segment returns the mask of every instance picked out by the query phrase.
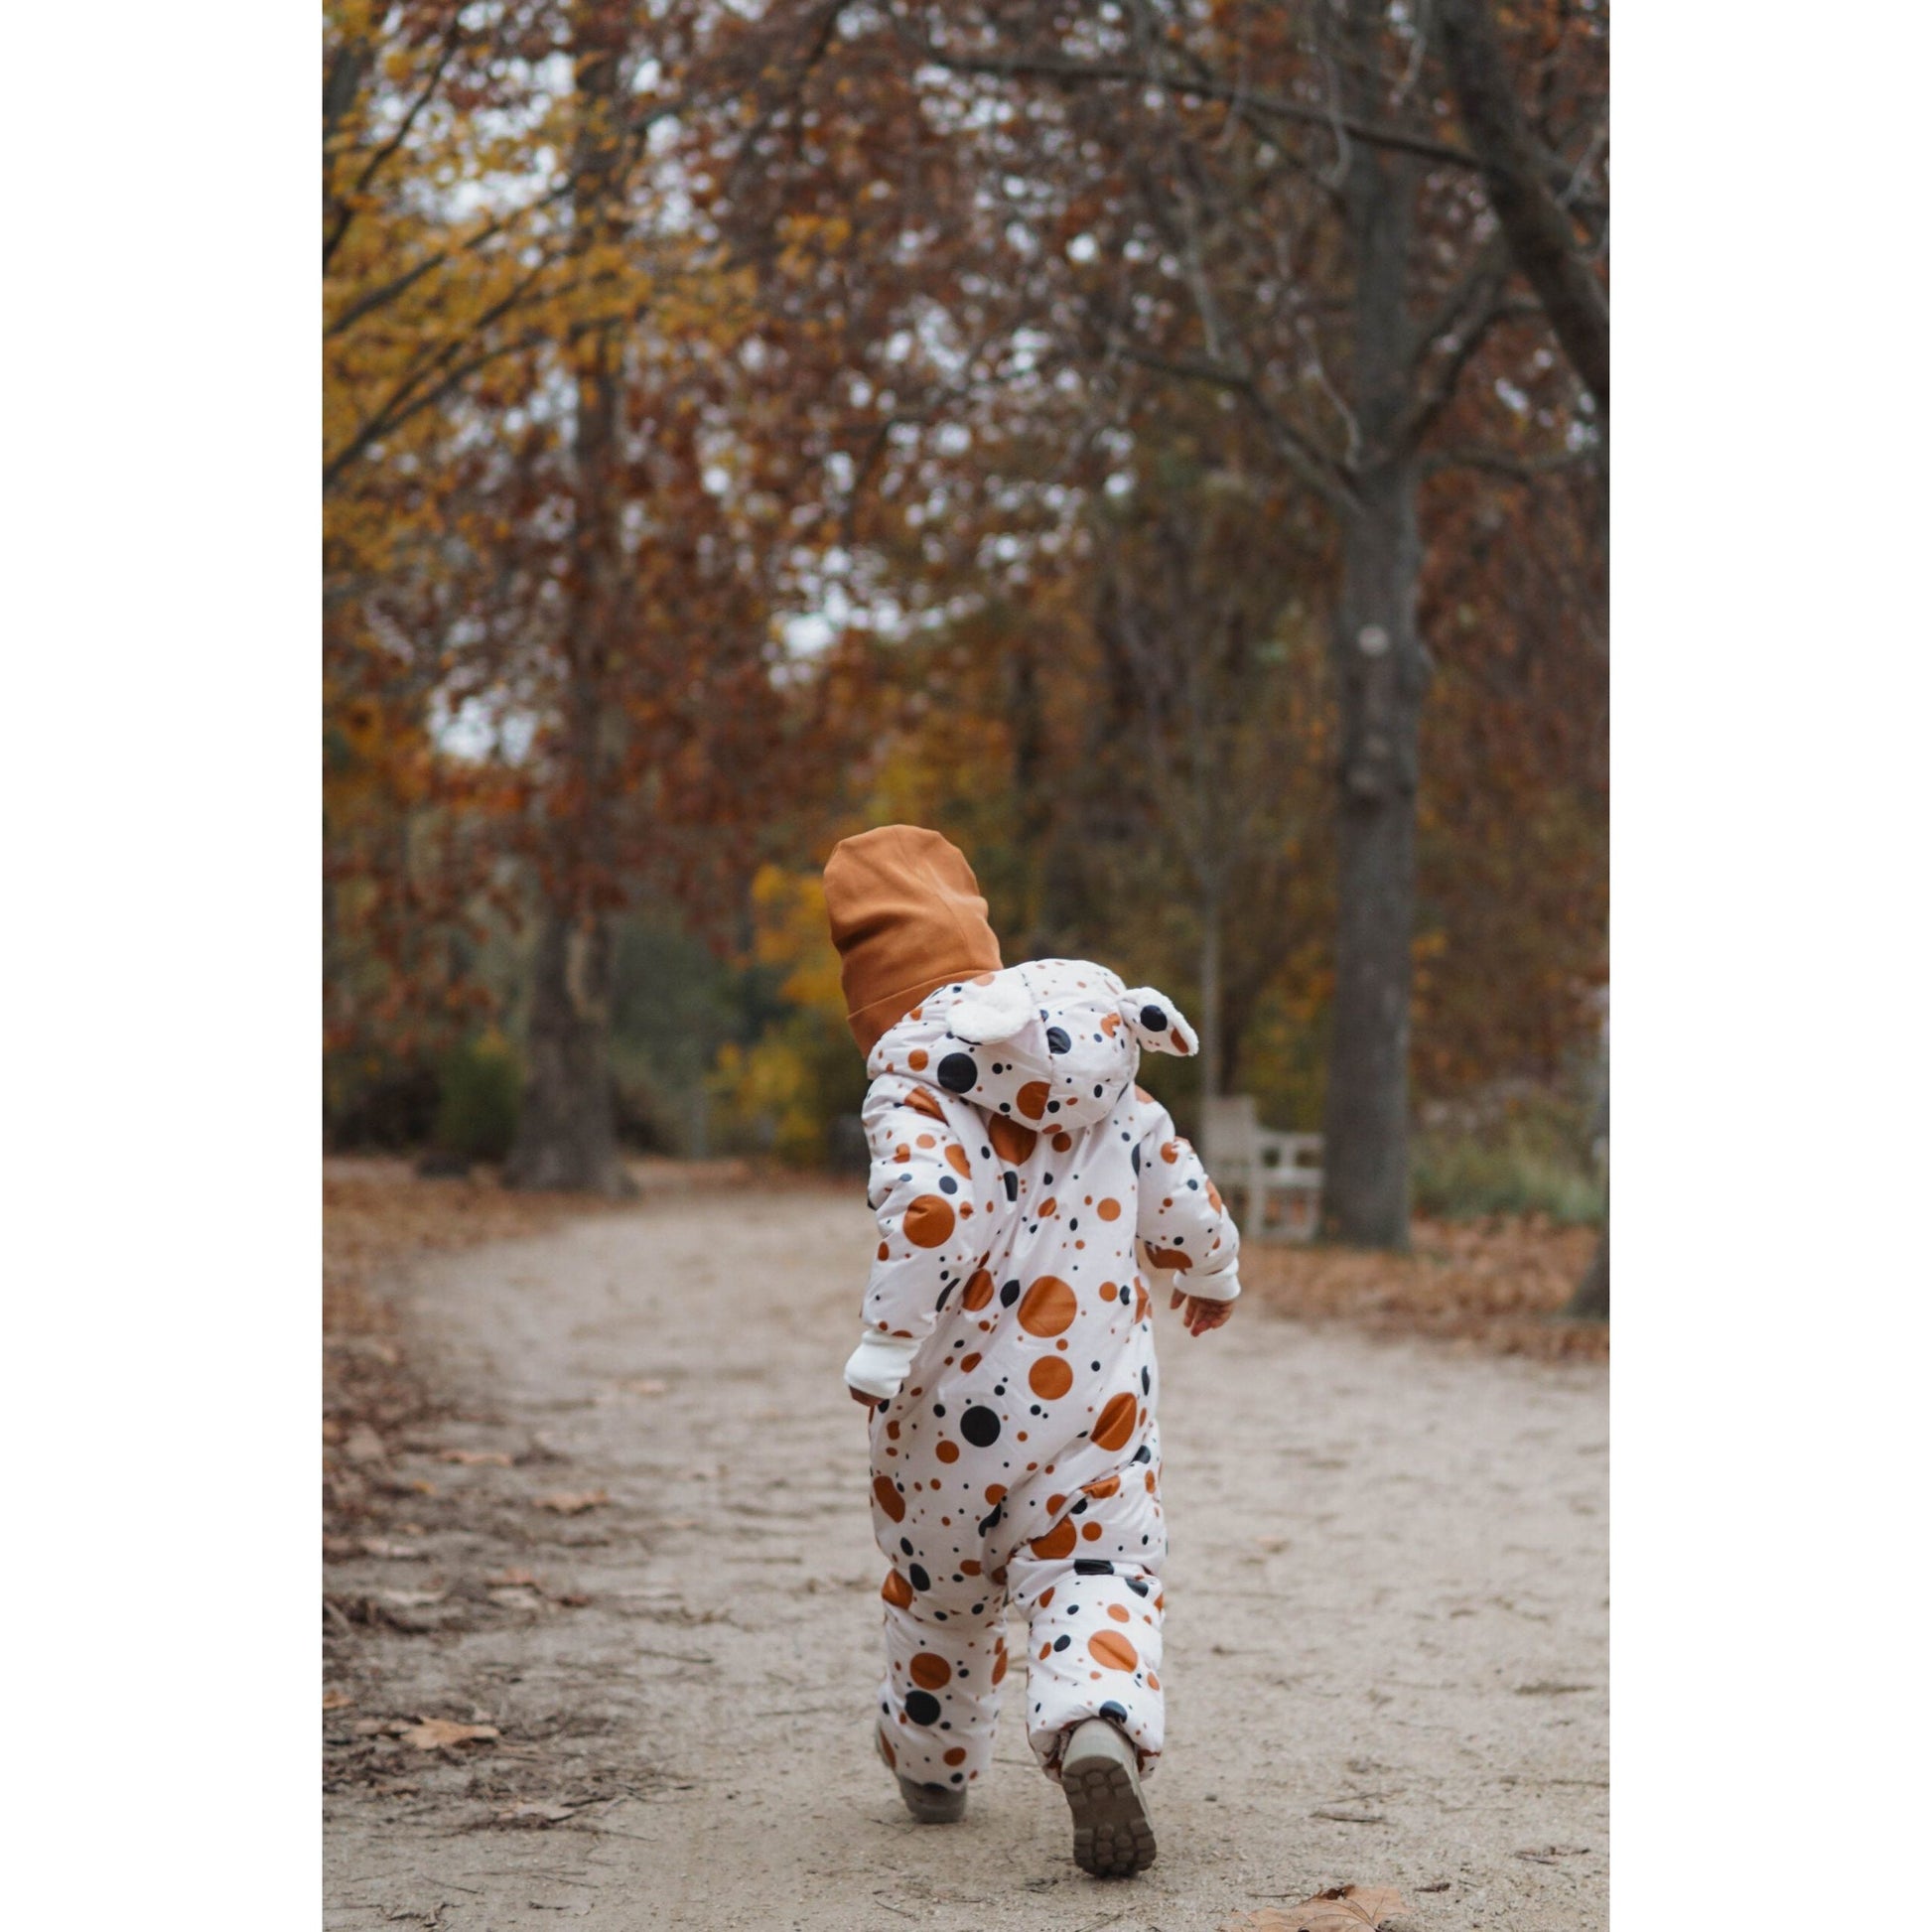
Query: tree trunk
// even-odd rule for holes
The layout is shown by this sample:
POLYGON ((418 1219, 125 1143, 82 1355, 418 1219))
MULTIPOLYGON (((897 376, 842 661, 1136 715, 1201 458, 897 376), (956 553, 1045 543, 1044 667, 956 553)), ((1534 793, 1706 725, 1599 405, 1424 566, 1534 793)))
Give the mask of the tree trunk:
POLYGON ((1343 590, 1333 645, 1340 702, 1336 977, 1325 1107, 1324 1219, 1332 1237, 1363 1245, 1399 1249, 1409 1245, 1408 1080, 1419 724, 1426 673, 1413 619, 1419 556, 1413 468, 1401 463, 1365 480, 1363 508, 1346 522, 1343 590))
POLYGON ((1593 1257, 1564 1312, 1574 1318, 1608 1321, 1610 1313, 1609 1228, 1607 1220, 1593 1257))
MULTIPOLYGON (((634 1190, 617 1153, 610 1032, 615 952, 610 911, 621 896, 615 853, 612 798, 622 718, 605 698, 610 665, 621 642, 618 623, 622 563, 619 478, 621 345, 608 324, 584 342, 577 370, 575 428, 576 509, 561 649, 566 661, 563 810, 556 819, 529 1009, 525 1082, 516 1138, 504 1173, 511 1186, 578 1189, 621 1195, 634 1190)), ((610 243, 621 234, 620 110, 628 8, 612 0, 579 0, 574 22, 579 120, 572 215, 579 249, 610 243)))
POLYGON ((505 1169, 505 1183, 522 1188, 585 1190, 622 1197, 635 1191, 618 1154, 614 1118, 614 1081, 610 1053, 610 1019, 615 949, 610 918, 593 914, 574 919, 547 909, 536 953, 526 1049, 526 1078, 515 1143, 505 1169))
POLYGON ((1196 1025, 1200 1069, 1200 1092, 1203 1103, 1218 1096, 1222 1090, 1223 1064, 1221 922, 1218 899, 1210 895, 1201 904, 1200 983, 1200 1007, 1196 1025))
MULTIPOLYGON (((1419 727, 1428 668, 1414 617, 1422 558, 1417 516, 1418 465, 1402 425, 1409 391, 1412 331, 1406 305, 1413 165, 1359 141, 1350 152, 1344 195, 1355 269, 1354 324, 1356 413, 1360 450, 1353 504, 1343 513, 1343 579, 1331 645, 1339 709, 1336 978, 1324 1117, 1324 1229, 1334 1238, 1366 1246, 1405 1250, 1409 1241, 1408 1083, 1419 727)), ((1364 5, 1351 23, 1364 38, 1373 33, 1379 9, 1364 5)), ((1359 73, 1373 69, 1367 57, 1349 65, 1359 73)))

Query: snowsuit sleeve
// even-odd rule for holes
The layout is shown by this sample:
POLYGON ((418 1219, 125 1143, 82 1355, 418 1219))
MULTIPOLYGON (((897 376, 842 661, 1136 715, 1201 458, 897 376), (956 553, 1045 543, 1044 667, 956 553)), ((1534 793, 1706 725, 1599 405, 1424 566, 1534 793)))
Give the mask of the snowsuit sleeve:
POLYGON ((1204 1300, 1230 1302, 1239 1297, 1238 1263, 1239 1237, 1236 1225, 1190 1143, 1176 1134, 1171 1115, 1158 1102, 1144 1102, 1145 1130, 1136 1150, 1139 1184, 1138 1233, 1151 1266, 1174 1273, 1176 1288, 1204 1300))
POLYGON ((845 1369, 848 1387, 887 1400, 901 1386, 918 1346, 931 1331, 940 1311, 979 1263, 981 1244, 975 1230, 973 1168, 967 1149, 947 1124, 944 1108, 929 1090, 899 1076, 885 1076, 871 1087, 863 1113, 871 1155, 869 1199, 877 1217, 880 1238, 865 1298, 865 1335, 845 1369))

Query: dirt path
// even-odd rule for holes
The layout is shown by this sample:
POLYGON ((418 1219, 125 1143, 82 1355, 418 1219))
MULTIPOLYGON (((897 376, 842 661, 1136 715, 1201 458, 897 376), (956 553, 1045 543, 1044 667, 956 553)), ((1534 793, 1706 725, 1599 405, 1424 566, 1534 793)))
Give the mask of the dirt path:
POLYGON ((1606 1920, 1606 1403, 1603 1371, 1467 1357, 1294 1324, 1248 1307, 1224 1332, 1196 1343, 1163 1320, 1164 1435, 1173 1548, 1168 1575, 1169 1754, 1150 1788, 1163 1856, 1143 1880, 1104 1885, 1071 1865, 1062 1800, 1036 1772, 1016 1723, 964 1828, 912 1827, 869 1745, 880 1560, 869 1539, 861 1414, 840 1388, 869 1241, 864 1203, 841 1193, 774 1190, 682 1197, 422 1266, 404 1302, 414 1357, 431 1364, 454 1412, 371 1466, 403 1519, 365 1556, 331 1566, 330 1583, 379 1621, 337 1642, 329 1679, 351 1702, 329 1713, 328 1927, 670 1927, 1181 1932, 1346 1880, 1399 1885, 1422 1928, 1590 1929, 1606 1920), (494 1725, 501 1738, 425 1753, 384 1727, 421 1715, 494 1725), (535 1500, 601 1490, 609 1501, 566 1515, 535 1500))

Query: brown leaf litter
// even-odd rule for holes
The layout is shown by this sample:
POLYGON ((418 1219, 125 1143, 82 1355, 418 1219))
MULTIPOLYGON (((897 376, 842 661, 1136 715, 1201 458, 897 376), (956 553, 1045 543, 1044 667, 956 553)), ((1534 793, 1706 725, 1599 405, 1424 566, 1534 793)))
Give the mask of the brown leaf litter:
POLYGON ((1350 1883, 1325 1890, 1287 1908, 1266 1907, 1238 1914, 1226 1921, 1222 1932, 1401 1932, 1402 1926, 1414 1922, 1402 1919, 1407 1906, 1399 1891, 1387 1886, 1363 1886, 1350 1883))
POLYGON ((1606 1360, 1609 1349, 1608 1325, 1565 1319, 1563 1312, 1595 1248, 1599 1231, 1589 1227, 1557 1226, 1534 1214, 1466 1222, 1416 1221, 1409 1256, 1328 1245, 1245 1244, 1242 1257, 1243 1285, 1259 1295, 1264 1307, 1300 1319, 1344 1321, 1379 1333, 1425 1335, 1463 1348, 1546 1359, 1606 1360))

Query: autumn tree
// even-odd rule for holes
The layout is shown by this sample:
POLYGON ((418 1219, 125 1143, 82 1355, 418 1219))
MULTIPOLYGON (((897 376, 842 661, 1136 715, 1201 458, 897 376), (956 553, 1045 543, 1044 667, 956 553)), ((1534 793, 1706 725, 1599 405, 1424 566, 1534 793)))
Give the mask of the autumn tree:
POLYGON ((1055 320, 1075 328, 1086 360, 1122 359, 1224 392, 1264 427, 1282 472, 1329 508, 1342 560, 1332 607, 1338 908, 1327 1121, 1328 1221, 1343 1238, 1395 1246, 1407 1241, 1407 1143, 1419 743, 1431 662, 1415 619, 1425 551, 1419 488, 1451 424, 1468 439, 1458 457, 1521 470, 1582 460, 1593 433, 1576 406, 1527 412, 1464 383, 1472 361, 1499 333, 1515 332, 1520 356, 1544 324, 1483 202, 1475 156, 1453 142, 1444 81, 1426 39, 1367 0, 1289 9, 1223 8, 1208 14, 1145 3, 1075 16, 1034 5, 898 10, 895 23, 909 56, 930 70, 981 79, 989 120, 1012 102, 1032 132, 1027 179, 1062 182, 1064 202, 1089 208, 1087 273, 1070 278, 1055 320))
POLYGON ((488 857, 511 864, 535 914, 522 1113, 507 1174, 517 1184, 623 1189, 613 1127, 609 1044, 613 916, 646 891, 678 900, 725 924, 774 796, 802 767, 782 755, 787 701, 774 675, 771 593, 783 566, 782 510, 766 454, 785 445, 747 348, 752 315, 710 229, 692 214, 704 156, 687 135, 711 9, 654 10, 627 0, 572 0, 563 5, 342 7, 325 84, 329 566, 348 681, 407 687, 445 766, 492 773, 497 804, 488 857))

